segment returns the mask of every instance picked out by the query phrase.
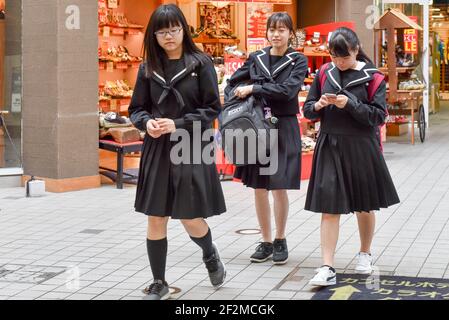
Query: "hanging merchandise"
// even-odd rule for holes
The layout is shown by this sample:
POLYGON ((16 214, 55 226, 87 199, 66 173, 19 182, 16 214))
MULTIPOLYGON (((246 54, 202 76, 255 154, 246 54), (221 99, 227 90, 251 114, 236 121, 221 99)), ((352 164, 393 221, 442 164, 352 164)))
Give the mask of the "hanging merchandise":
POLYGON ((138 23, 131 22, 127 17, 128 14, 137 19, 142 23, 148 19, 147 14, 136 14, 136 11, 130 11, 137 2, 132 0, 111 1, 107 0, 98 0, 98 7, 99 43, 98 54, 99 74, 98 99, 99 103, 98 107, 101 112, 115 112, 123 115, 127 115, 127 111, 133 92, 133 88, 139 66, 143 60, 141 49, 143 40, 143 25, 138 23))
POLYGON ((195 33, 194 42, 201 44, 205 53, 215 57, 224 57, 224 47, 226 46, 239 44, 240 42, 235 34, 235 8, 234 4, 227 2, 198 2, 198 26, 194 33, 195 33))

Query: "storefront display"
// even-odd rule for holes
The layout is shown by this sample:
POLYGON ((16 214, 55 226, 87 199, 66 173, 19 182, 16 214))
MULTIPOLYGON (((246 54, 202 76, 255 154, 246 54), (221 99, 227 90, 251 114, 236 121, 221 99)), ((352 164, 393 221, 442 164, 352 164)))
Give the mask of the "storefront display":
MULTIPOLYGON (((407 66, 403 66, 406 58, 406 52, 412 53, 415 52, 414 45, 408 46, 408 50, 404 50, 401 46, 396 45, 395 36, 397 39, 398 30, 402 30, 403 34, 407 35, 406 31, 412 29, 418 31, 423 30, 417 23, 396 9, 388 9, 375 25, 376 30, 385 30, 386 34, 386 44, 382 44, 383 50, 386 46, 386 54, 383 60, 386 62, 386 66, 381 67, 379 70, 385 73, 388 84, 387 94, 388 108, 389 115, 410 115, 411 131, 411 143, 414 144, 414 135, 415 119, 418 125, 421 142, 425 141, 426 121, 425 112, 423 102, 423 93, 425 86, 418 78, 416 73, 412 76, 413 72, 417 72, 417 66, 413 64, 414 58, 408 59, 412 62, 407 66), (414 116, 418 113, 417 117, 414 116)), ((394 123, 394 118, 390 118, 389 123, 394 123)), ((406 40, 414 40, 412 39, 403 39, 406 40)))
POLYGON ((142 24, 130 21, 127 17, 126 10, 133 9, 131 5, 136 2, 129 0, 122 0, 116 3, 105 0, 99 0, 98 14, 99 42, 99 111, 105 113, 113 111, 119 114, 126 115, 128 106, 133 92, 132 88, 134 83, 138 68, 143 59, 141 50, 141 46, 143 39, 143 31, 144 27, 142 18, 142 24))
POLYGON ((197 4, 198 16, 198 25, 195 31, 194 38, 194 42, 202 44, 204 52, 215 57, 224 57, 224 46, 234 45, 240 43, 235 34, 235 28, 234 24, 235 14, 234 4, 220 4, 216 4, 209 2, 201 2, 197 4))

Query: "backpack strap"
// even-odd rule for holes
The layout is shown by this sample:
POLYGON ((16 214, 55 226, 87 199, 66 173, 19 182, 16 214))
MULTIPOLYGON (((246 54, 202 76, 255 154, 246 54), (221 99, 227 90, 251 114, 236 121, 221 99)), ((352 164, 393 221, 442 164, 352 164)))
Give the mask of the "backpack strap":
POLYGON ((328 61, 328 63, 323 64, 319 71, 319 75, 320 89, 322 89, 323 88, 325 83, 327 79, 327 75, 325 71, 326 71, 330 63, 328 61))
POLYGON ((385 77, 384 75, 376 72, 373 76, 373 79, 369 82, 368 89, 368 100, 371 101, 372 101, 373 98, 380 85, 384 79, 385 77))
MULTIPOLYGON (((368 98, 371 102, 373 98, 380 85, 384 79, 385 77, 384 75, 379 73, 375 73, 373 76, 373 80, 370 81, 368 87, 368 98)), ((379 144, 381 152, 383 153, 383 144, 381 134, 382 129, 387 125, 385 123, 377 127, 376 135, 379 143, 379 144)), ((386 111, 386 115, 388 116, 388 108, 386 111)))

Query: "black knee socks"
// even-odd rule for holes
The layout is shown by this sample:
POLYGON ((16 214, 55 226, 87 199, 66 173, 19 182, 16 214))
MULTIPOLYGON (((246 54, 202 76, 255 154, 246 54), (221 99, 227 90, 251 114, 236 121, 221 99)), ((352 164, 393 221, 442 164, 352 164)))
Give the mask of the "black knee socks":
POLYGON ((147 251, 154 280, 160 280, 165 281, 165 274, 167 254, 167 238, 159 240, 151 240, 147 239, 147 251))
POLYGON ((196 244, 202 248, 203 252, 203 257, 207 258, 211 256, 214 252, 211 233, 210 229, 209 228, 207 233, 204 237, 200 238, 196 238, 191 236, 190 237, 196 244))

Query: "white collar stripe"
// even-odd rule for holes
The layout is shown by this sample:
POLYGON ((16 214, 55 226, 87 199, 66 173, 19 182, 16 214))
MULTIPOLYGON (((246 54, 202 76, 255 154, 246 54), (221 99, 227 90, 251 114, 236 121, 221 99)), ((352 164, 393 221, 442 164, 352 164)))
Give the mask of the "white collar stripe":
POLYGON ((257 57, 262 65, 266 72, 271 76, 271 74, 269 70, 265 65, 261 59, 260 57, 267 54, 266 53, 266 52, 262 50, 262 53, 259 55, 257 57))
POLYGON ((337 85, 340 90, 342 89, 340 85, 335 79, 332 74, 332 72, 336 67, 337 66, 333 63, 332 62, 333 67, 332 69, 328 71, 329 75, 333 82, 337 85))
POLYGON ((279 70, 284 67, 284 66, 288 64, 292 61, 294 60, 291 57, 291 55, 297 54, 297 52, 293 52, 287 55, 287 56, 289 60, 289 61, 286 62, 277 68, 273 73, 274 74, 279 70))
POLYGON ((362 71, 367 75, 363 77, 352 81, 347 84, 346 87, 350 86, 350 85, 359 81, 361 81, 369 78, 370 76, 367 71, 372 70, 378 70, 376 69, 366 69, 362 71))
POLYGON ((152 72, 161 80, 165 83, 166 83, 165 79, 156 72, 154 71, 152 72))
POLYGON ((188 68, 184 68, 184 69, 174 76, 171 80, 172 83, 177 77, 178 77, 184 73, 187 69, 188 68))

